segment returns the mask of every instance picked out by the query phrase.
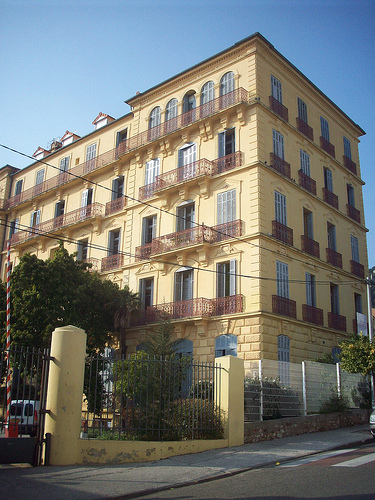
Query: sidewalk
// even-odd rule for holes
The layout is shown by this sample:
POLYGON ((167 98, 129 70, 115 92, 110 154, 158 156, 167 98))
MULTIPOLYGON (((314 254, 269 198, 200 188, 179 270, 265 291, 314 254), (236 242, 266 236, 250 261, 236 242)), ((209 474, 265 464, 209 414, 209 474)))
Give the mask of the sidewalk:
POLYGON ((26 500, 87 500, 120 497, 131 498, 158 490, 230 475, 245 470, 312 454, 319 452, 347 446, 356 446, 372 439, 368 424, 355 427, 348 427, 331 431, 315 433, 221 449, 204 452, 197 454, 174 457, 156 462, 107 466, 55 466, 34 468, 18 466, 0 466, 0 499, 26 500))

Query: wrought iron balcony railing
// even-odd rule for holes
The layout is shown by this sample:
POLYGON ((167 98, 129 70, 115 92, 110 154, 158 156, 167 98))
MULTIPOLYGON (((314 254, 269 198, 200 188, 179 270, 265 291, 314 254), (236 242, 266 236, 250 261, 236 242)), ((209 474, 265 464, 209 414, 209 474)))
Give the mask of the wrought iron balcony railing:
POLYGON ((351 160, 351 159, 344 155, 343 158, 343 160, 344 166, 354 174, 357 175, 357 170, 356 163, 351 160))
POLYGON ((244 224, 242 220, 237 220, 211 227, 207 226, 197 226, 185 230, 154 238, 151 243, 140 246, 136 248, 136 259, 143 260, 147 259, 154 254, 164 253, 173 250, 197 244, 207 243, 211 244, 231 238, 242 236, 244 224))
POLYGON ((229 107, 242 103, 248 103, 249 99, 248 93, 244 88, 239 88, 225 95, 215 99, 186 113, 181 114, 171 120, 163 122, 159 125, 132 137, 120 144, 118 150, 120 156, 132 150, 143 146, 148 143, 158 139, 165 135, 169 134, 195 122, 217 113, 229 107))
POLYGON ((191 163, 156 176, 155 182, 141 187, 139 189, 139 199, 143 200, 147 199, 164 190, 181 183, 204 176, 208 176, 210 177, 232 169, 241 165, 242 161, 242 152, 237 152, 212 161, 205 159, 201 159, 191 163))
POLYGON ((353 260, 350 261, 351 269, 351 273, 359 277, 364 279, 365 276, 364 265, 360 264, 360 263, 353 260))
POLYGON ((301 239, 301 243, 302 251, 303 251, 318 258, 320 257, 320 252, 319 243, 312 239, 302 234, 301 239))
POLYGON ((301 170, 298 171, 299 175, 299 185, 313 194, 316 195, 316 181, 307 175, 301 170))
POLYGON ((96 157, 73 167, 68 172, 62 172, 38 185, 30 188, 17 195, 10 198, 4 202, 4 209, 9 209, 19 204, 30 200, 37 195, 42 194, 93 171, 108 165, 118 160, 121 155, 143 146, 191 123, 215 114, 225 109, 238 104, 244 103, 248 103, 249 99, 248 93, 244 88, 239 88, 204 105, 199 107, 194 110, 194 119, 190 121, 186 119, 186 113, 181 115, 154 128, 136 135, 122 142, 119 146, 96 157))
POLYGON ((126 199, 125 197, 121 197, 106 203, 105 208, 105 216, 110 215, 114 213, 116 213, 122 210, 126 203, 126 199))
POLYGON ((313 135, 313 129, 305 122, 304 121, 297 117, 296 119, 298 131, 305 135, 308 138, 312 141, 314 140, 313 135))
POLYGON ((338 196, 331 191, 326 188, 322 188, 323 190, 323 199, 324 201, 332 206, 337 209, 339 208, 338 197, 338 196))
POLYGON ((332 312, 328 312, 328 327, 333 329, 342 331, 346 331, 346 317, 341 315, 336 314, 332 312))
POLYGON ((104 205, 97 203, 92 204, 72 211, 50 220, 41 223, 26 230, 20 230, 12 235, 11 240, 11 246, 17 245, 35 237, 56 231, 64 227, 79 223, 92 218, 102 217, 104 213, 104 205))
POLYGON ((327 248, 326 250, 327 262, 336 267, 341 268, 342 268, 342 254, 341 254, 334 250, 330 248, 327 248))
POLYGON ((273 313, 294 318, 296 318, 296 301, 283 297, 276 295, 272 295, 272 309, 273 313))
POLYGON ((304 321, 318 325, 323 326, 324 322, 323 315, 323 310, 306 304, 302 304, 302 313, 303 321, 304 321))
POLYGON ((161 318, 176 319, 182 319, 194 317, 210 317, 229 314, 238 313, 243 311, 244 303, 244 299, 242 295, 235 295, 231 296, 223 297, 213 299, 201 298, 191 299, 167 303, 159 304, 147 307, 142 313, 141 317, 132 319, 131 326, 138 326, 150 323, 158 322, 161 318))
POLYGON ((94 258, 91 257, 91 258, 84 259, 84 262, 88 264, 91 264, 91 268, 89 270, 93 272, 95 271, 99 272, 100 270, 100 259, 94 258))
POLYGON ((272 96, 269 96, 269 101, 270 107, 274 113, 275 113, 280 116, 283 120, 288 121, 288 108, 287 108, 279 101, 272 96))
POLYGON ((346 205, 347 211, 347 215, 355 221, 359 223, 361 222, 361 220, 360 211, 353 206, 349 204, 346 205))
POLYGON ((121 254, 115 254, 101 259, 101 272, 103 272, 111 270, 120 268, 123 264, 123 257, 125 257, 121 254))
POLYGON ((280 223, 273 219, 272 224, 272 236, 283 242, 292 246, 293 244, 293 230, 287 226, 284 225, 280 223))
POLYGON ((322 136, 320 136, 320 147, 329 154, 333 157, 335 158, 335 148, 333 144, 332 144, 326 139, 322 136))
POLYGON ((291 178, 290 169, 290 164, 286 162, 286 161, 275 154, 271 152, 270 155, 270 165, 273 169, 277 171, 283 175, 289 178, 291 178))

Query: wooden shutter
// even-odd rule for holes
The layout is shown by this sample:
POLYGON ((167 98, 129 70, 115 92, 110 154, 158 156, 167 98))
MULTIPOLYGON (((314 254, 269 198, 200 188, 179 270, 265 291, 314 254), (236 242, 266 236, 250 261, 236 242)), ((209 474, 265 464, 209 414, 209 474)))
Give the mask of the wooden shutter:
POLYGON ((282 159, 284 159, 284 139, 282 135, 278 131, 274 130, 273 131, 273 151, 275 155, 282 159))
POLYGON ((358 263, 360 262, 359 257, 359 251, 358 238, 354 237, 356 236, 351 235, 351 248, 352 260, 358 263))
POLYGON ((281 224, 287 226, 287 221, 286 202, 286 196, 276 191, 275 192, 275 220, 281 224))
POLYGON ((300 163, 302 172, 309 177, 310 177, 310 160, 309 156, 305 151, 301 150, 300 151, 300 163))
POLYGON ((230 262, 230 275, 229 279, 230 285, 230 294, 231 296, 236 295, 236 280, 236 261, 235 259, 231 259, 230 262))
POLYGON ((282 262, 278 261, 276 261, 276 268, 277 290, 277 295, 281 297, 288 298, 289 298, 289 292, 288 269, 288 265, 282 262))
POLYGON ((305 123, 308 123, 307 114, 307 108, 306 104, 302 99, 298 98, 298 115, 299 119, 305 123))
POLYGON ((271 75, 271 89, 272 97, 278 101, 278 102, 282 103, 282 87, 281 83, 278 79, 271 75))

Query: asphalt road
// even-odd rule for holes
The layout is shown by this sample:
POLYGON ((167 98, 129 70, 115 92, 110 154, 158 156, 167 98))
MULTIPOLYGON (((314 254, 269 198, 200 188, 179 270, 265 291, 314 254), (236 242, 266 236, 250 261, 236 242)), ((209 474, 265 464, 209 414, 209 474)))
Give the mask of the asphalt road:
POLYGON ((249 499, 286 500, 307 498, 312 499, 324 498, 346 500, 375 499, 375 443, 354 449, 345 449, 322 453, 312 456, 245 472, 226 478, 169 490, 146 496, 136 498, 149 499, 169 498, 186 500, 191 499, 229 499, 233 500, 242 499, 249 499))

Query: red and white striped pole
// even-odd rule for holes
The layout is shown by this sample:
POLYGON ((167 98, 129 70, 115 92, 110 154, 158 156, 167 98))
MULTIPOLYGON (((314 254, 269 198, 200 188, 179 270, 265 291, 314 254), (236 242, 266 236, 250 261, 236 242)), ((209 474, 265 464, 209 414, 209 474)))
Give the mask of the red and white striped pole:
POLYGON ((10 424, 10 417, 11 395, 11 387, 10 352, 10 343, 11 345, 10 336, 10 276, 11 272, 10 259, 10 241, 8 241, 7 246, 7 286, 6 309, 6 340, 7 362, 7 368, 6 391, 6 398, 7 404, 6 417, 7 429, 9 434, 10 424))

